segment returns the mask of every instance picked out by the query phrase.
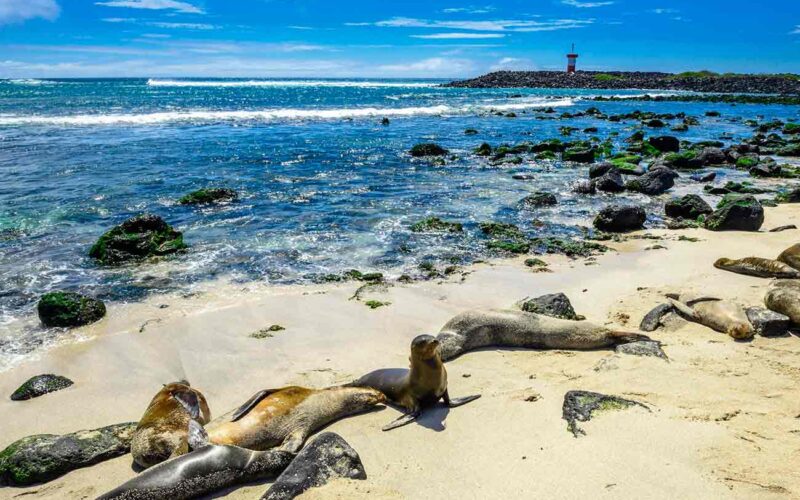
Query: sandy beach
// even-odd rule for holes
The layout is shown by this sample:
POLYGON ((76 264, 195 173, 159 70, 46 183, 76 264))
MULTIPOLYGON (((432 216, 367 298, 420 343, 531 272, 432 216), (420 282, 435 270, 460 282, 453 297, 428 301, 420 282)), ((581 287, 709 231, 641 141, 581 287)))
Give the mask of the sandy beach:
MULTIPOLYGON (((739 341, 672 316, 652 337, 663 342, 669 360, 619 355, 611 351, 577 352, 492 349, 470 353, 447 364, 452 396, 482 393, 482 399, 461 408, 428 410, 418 424, 384 434, 379 427, 398 415, 390 408, 337 422, 328 429, 341 434, 359 452, 369 476, 366 481, 338 481, 305 494, 304 498, 580 498, 800 498, 800 425, 797 387, 800 380, 800 345, 796 336, 739 341), (605 413, 582 425, 588 435, 575 439, 560 416, 564 393, 577 388, 639 400, 650 408, 605 413)), ((545 255, 553 273, 533 273, 519 258, 476 265, 449 279, 392 286, 384 293, 372 293, 361 301, 349 300, 359 284, 284 287, 209 283, 204 292, 189 297, 155 296, 143 302, 111 307, 105 320, 74 332, 85 341, 57 347, 0 375, 0 393, 8 395, 28 377, 43 373, 63 374, 76 382, 70 388, 23 403, 0 398, 1 448, 30 433, 63 433, 138 420, 151 397, 164 383, 185 377, 207 396, 213 415, 221 415, 261 389, 295 384, 319 387, 347 382, 374 368, 407 366, 409 340, 421 333, 435 333, 456 313, 475 308, 507 308, 526 296, 566 292, 578 312, 593 321, 635 330, 641 318, 669 292, 700 293, 760 306, 769 280, 728 273, 711 266, 718 257, 774 256, 797 241, 797 231, 746 233, 697 230, 633 232, 596 261, 545 255), (275 323, 287 328, 266 339, 251 339, 250 334, 275 323), (363 304, 369 298, 392 303, 374 311, 363 304), (667 249, 647 249, 658 243, 667 249)), ((39 486, 0 489, 0 498, 93 498, 135 476, 129 456, 123 456, 39 486)), ((766 209, 765 230, 787 224, 800 224, 800 208, 795 204, 766 209)), ((232 498, 257 498, 269 485, 258 483, 220 494, 232 498)))

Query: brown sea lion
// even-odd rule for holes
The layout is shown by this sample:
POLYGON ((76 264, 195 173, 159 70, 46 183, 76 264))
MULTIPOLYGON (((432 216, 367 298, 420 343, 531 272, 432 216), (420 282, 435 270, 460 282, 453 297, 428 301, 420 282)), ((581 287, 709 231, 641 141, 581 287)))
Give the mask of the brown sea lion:
POLYGON ((484 310, 466 312, 453 317, 441 330, 437 338, 441 345, 440 351, 443 360, 448 361, 466 352, 485 347, 496 347, 542 349, 593 350, 638 341, 652 340, 645 335, 633 332, 615 331, 587 321, 577 321, 565 320, 537 314, 514 310, 484 310))
POLYGON ((800 326, 800 280, 779 280, 772 282, 765 297, 765 304, 767 308, 773 311, 789 317, 794 326, 800 326))
POLYGON ((732 338, 740 340, 753 338, 755 331, 746 314, 745 308, 740 305, 731 302, 719 300, 708 300, 696 303, 690 306, 683 302, 673 299, 669 299, 674 308, 687 320, 700 324, 719 332, 729 334, 732 338))
POLYGON ((319 390, 293 386, 279 389, 264 390, 257 393, 238 409, 214 420, 206 428, 210 442, 219 445, 232 445, 255 450, 264 450, 278 446, 284 451, 295 452, 300 449, 308 436, 316 430, 336 420, 355 414, 364 412, 386 401, 386 397, 377 390, 358 387, 333 387, 319 390))
POLYGON ((718 259, 714 264, 716 268, 740 274, 764 278, 793 279, 800 278, 800 271, 781 261, 754 257, 750 257, 736 260, 725 258, 718 259))
POLYGON ((201 425, 208 423, 211 417, 207 403, 202 393, 191 387, 188 382, 183 381, 165 385, 151 401, 134 432, 131 443, 131 452, 135 463, 142 467, 147 468, 164 461, 171 457, 186 453, 190 450, 189 433, 190 422, 195 421, 201 425))
POLYGON ((411 346, 410 369, 384 369, 373 371, 348 385, 359 387, 371 387, 385 394, 389 401, 405 409, 407 413, 382 428, 385 432, 408 424, 419 418, 422 410, 435 404, 441 400, 449 407, 457 407, 478 399, 481 395, 476 395, 459 398, 450 398, 448 390, 447 373, 444 367, 439 350, 439 341, 431 335, 420 335, 413 340, 411 346))
POLYGON ((800 243, 799 243, 792 246, 785 250, 778 256, 777 260, 786 264, 790 266, 795 269, 800 270, 800 243))

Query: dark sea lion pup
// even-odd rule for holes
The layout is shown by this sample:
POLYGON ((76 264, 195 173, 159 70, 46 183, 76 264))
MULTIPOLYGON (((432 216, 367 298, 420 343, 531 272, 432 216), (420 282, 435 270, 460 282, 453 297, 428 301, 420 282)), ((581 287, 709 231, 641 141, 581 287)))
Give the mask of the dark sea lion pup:
POLYGON ((165 385, 151 401, 134 432, 131 443, 131 452, 135 463, 142 467, 147 468, 173 457, 186 453, 191 449, 190 441, 189 424, 194 421, 202 425, 208 423, 211 417, 207 403, 202 393, 191 387, 188 382, 182 381, 165 385))
POLYGON ((477 349, 487 347, 494 347, 542 349, 589 350, 599 349, 637 341, 650 341, 650 337, 637 333, 612 330, 586 321, 572 321, 516 310, 478 310, 460 314, 451 319, 442 329, 437 338, 441 344, 441 356, 446 361, 453 359, 462 354, 477 349))
MULTIPOLYGON (((280 450, 255 451, 233 446, 208 445, 150 468, 119 487, 100 497, 100 500, 154 500, 159 499, 181 500, 195 498, 213 493, 222 489, 252 481, 273 479, 282 473, 294 458, 294 454, 280 450)), ((193 421, 193 426, 200 426, 193 421)))
POLYGON ((233 445, 255 450, 265 450, 279 445, 283 451, 297 452, 310 434, 336 420, 352 415, 365 412, 386 401, 386 397, 380 391, 366 387, 332 387, 324 389, 311 389, 297 386, 278 389, 263 390, 258 392, 238 409, 214 420, 206 428, 211 443, 222 445, 233 445))
POLYGON ((411 346, 410 369, 381 369, 370 373, 349 384, 350 386, 374 388, 386 395, 390 402, 404 408, 408 412, 383 428, 384 432, 409 424, 418 418, 424 408, 432 406, 442 400, 449 407, 457 407, 478 399, 481 395, 476 395, 459 398, 450 398, 447 383, 447 375, 439 351, 439 341, 431 335, 420 335, 413 340, 411 346))
POLYGON ((725 258, 718 259, 714 264, 716 268, 740 274, 764 278, 793 279, 800 278, 800 271, 781 261, 754 257, 750 257, 736 260, 725 258))

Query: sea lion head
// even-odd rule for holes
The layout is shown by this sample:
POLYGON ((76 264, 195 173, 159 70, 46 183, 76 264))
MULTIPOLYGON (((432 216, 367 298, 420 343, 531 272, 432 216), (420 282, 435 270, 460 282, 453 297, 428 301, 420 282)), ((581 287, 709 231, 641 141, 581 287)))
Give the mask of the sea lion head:
POLYGON ((437 356, 440 343, 436 338, 430 335, 420 335, 412 340, 411 347, 412 357, 419 359, 429 359, 437 356))
POLYGON ((733 265, 735 262, 734 260, 727 258, 720 258, 714 263, 714 267, 718 268, 719 269, 724 269, 729 266, 733 265))
POLYGON ((739 340, 746 340, 752 338, 754 334, 752 327, 750 325, 742 323, 738 323, 728 328, 728 334, 733 338, 739 340))
POLYGON ((366 411, 377 405, 386 403, 387 399, 383 393, 375 389, 367 387, 343 387, 342 390, 346 392, 347 406, 352 413, 357 413, 366 411))

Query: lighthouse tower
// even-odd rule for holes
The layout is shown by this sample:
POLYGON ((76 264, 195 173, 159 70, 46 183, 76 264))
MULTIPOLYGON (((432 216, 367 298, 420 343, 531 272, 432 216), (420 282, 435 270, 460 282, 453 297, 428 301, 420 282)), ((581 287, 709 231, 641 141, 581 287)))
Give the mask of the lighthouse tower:
POLYGON ((573 42, 571 53, 567 54, 567 58, 568 62, 567 67, 567 74, 571 74, 575 73, 577 60, 579 56, 575 51, 575 46, 573 42))

